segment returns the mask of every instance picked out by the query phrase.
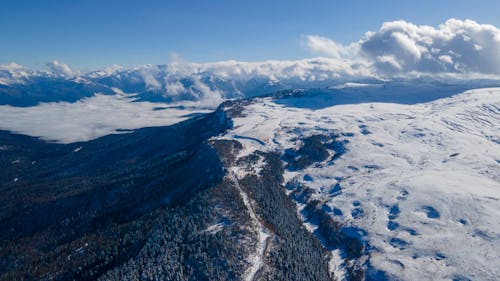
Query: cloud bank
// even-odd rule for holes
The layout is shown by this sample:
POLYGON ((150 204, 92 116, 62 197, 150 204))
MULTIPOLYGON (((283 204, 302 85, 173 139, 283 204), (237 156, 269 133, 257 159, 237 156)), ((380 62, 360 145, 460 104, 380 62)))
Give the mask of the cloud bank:
MULTIPOLYGON (((273 60, 258 62, 242 62, 233 60, 208 63, 175 62, 164 66, 158 66, 157 72, 164 72, 164 79, 176 79, 180 77, 197 76, 201 78, 208 76, 212 76, 221 79, 229 79, 243 81, 262 78, 267 78, 272 81, 284 81, 288 80, 301 81, 314 81, 344 77, 351 77, 370 76, 373 74, 366 69, 364 64, 344 61, 337 58, 320 57, 300 60, 273 60)), ((146 66, 147 72, 151 71, 152 66, 146 66)), ((149 83, 153 86, 157 83, 149 83)))
POLYGON ((70 143, 80 141, 86 141, 110 134, 121 133, 120 129, 131 130, 146 127, 171 125, 187 119, 190 114, 207 112, 209 111, 198 109, 194 103, 179 105, 145 102, 136 102, 133 97, 121 95, 97 95, 72 103, 65 102, 43 103, 37 106, 27 107, 0 106, 0 129, 29 135, 63 143, 70 143))
POLYGON ((334 83, 346 82, 357 79, 374 77, 368 66, 362 62, 350 62, 326 57, 290 61, 279 61, 249 62, 227 61, 208 63, 174 62, 167 65, 147 65, 127 69, 117 68, 94 72, 86 74, 86 78, 97 83, 102 83, 122 90, 127 93, 134 93, 147 100, 153 100, 152 97, 160 97, 169 102, 187 100, 200 102, 200 104, 212 107, 227 99, 251 97, 270 93, 280 90, 292 88, 305 88, 330 86, 334 83))
POLYGON ((424 73, 431 74, 444 73, 467 74, 474 73, 490 75, 500 75, 500 29, 492 25, 478 23, 471 20, 463 20, 451 19, 436 27, 421 25, 416 25, 403 20, 384 23, 377 32, 368 32, 358 41, 346 46, 324 37, 313 35, 304 36, 304 45, 312 52, 330 57, 350 59, 355 58, 363 60, 372 67, 374 72, 381 75, 405 75, 411 73, 424 73))

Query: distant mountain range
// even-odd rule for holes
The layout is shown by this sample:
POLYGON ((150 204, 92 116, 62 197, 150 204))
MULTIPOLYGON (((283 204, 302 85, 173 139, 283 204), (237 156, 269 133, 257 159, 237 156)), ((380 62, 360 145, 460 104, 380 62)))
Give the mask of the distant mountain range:
POLYGON ((395 78, 388 80, 376 76, 362 69, 362 65, 342 64, 332 59, 320 58, 300 61, 283 62, 275 61, 260 63, 221 62, 211 64, 175 63, 167 65, 149 65, 131 68, 115 67, 84 73, 42 71, 31 70, 15 64, 0 66, 0 105, 25 106, 32 106, 42 102, 74 101, 97 94, 113 95, 119 93, 131 94, 142 101, 163 102, 196 101, 199 106, 214 108, 224 100, 254 97, 272 93, 281 90, 303 88, 352 88, 361 84, 382 84, 393 83, 400 87, 405 85, 425 89, 453 85, 461 91, 474 88, 498 85, 499 81, 483 79, 465 80, 441 77, 417 77, 395 78))

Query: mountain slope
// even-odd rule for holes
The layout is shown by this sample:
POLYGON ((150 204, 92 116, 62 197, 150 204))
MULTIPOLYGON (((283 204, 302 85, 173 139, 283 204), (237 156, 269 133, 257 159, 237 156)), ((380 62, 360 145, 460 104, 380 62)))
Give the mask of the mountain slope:
POLYGON ((111 135, 88 142, 64 145, 48 143, 24 136, 1 132, 0 139, 2 149, 0 160, 3 168, 0 172, 1 190, 0 229, 2 261, 0 274, 3 280, 26 278, 30 280, 67 279, 89 280, 126 261, 141 249, 149 236, 157 216, 168 211, 167 207, 181 204, 199 192, 220 182, 223 172, 218 156, 207 143, 208 137, 218 134, 229 127, 230 122, 221 111, 193 119, 168 127, 146 128, 127 134, 111 135))
POLYGON ((421 280, 465 280, 470 279, 493 280, 500 275, 497 269, 500 234, 499 214, 500 184, 500 89, 492 88, 471 91, 451 97, 427 103, 405 105, 392 103, 367 102, 358 104, 360 97, 352 96, 350 101, 336 105, 336 92, 297 91, 279 94, 277 98, 262 98, 254 100, 241 109, 241 116, 233 119, 234 127, 223 138, 238 139, 250 156, 263 150, 281 154, 286 165, 283 182, 296 202, 298 211, 311 232, 315 233, 332 252, 332 266, 337 269, 337 275, 352 279, 352 269, 358 266, 362 268, 367 279, 421 280), (353 248, 352 239, 359 241, 360 245, 353 248), (331 101, 332 106, 326 104, 320 100, 331 101))
POLYGON ((169 127, 144 128, 126 134, 110 135, 90 141, 68 144, 49 143, 29 137, 0 131, 2 172, 0 195, 2 206, 0 214, 1 260, 0 280, 129 280, 159 278, 169 280, 331 280, 325 252, 318 240, 305 229, 295 211, 293 203, 282 187, 282 163, 276 154, 261 155, 267 159, 263 174, 253 173, 239 180, 229 171, 238 166, 251 166, 253 159, 237 159, 238 151, 242 148, 238 141, 208 140, 231 127, 232 122, 225 111, 220 109, 212 113, 194 118, 169 127))
POLYGON ((500 148, 500 88, 481 89, 453 95, 461 86, 440 87, 433 84, 416 88, 398 86, 346 84, 331 88, 281 91, 264 97, 223 102, 214 113, 196 116, 172 126, 146 128, 78 143, 58 144, 1 131, 0 136, 0 195, 1 279, 52 280, 140 280, 157 278, 171 280, 493 280, 500 275, 497 268, 500 236, 500 148))

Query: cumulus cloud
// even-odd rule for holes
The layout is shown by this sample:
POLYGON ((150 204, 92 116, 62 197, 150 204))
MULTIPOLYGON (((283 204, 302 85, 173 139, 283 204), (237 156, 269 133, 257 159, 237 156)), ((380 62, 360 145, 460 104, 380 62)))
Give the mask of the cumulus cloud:
POLYGON ((302 37, 303 45, 311 52, 322 57, 298 60, 273 60, 257 62, 226 61, 207 63, 194 63, 181 60, 178 55, 172 54, 168 65, 148 65, 129 68, 117 66, 87 73, 76 72, 63 63, 56 61, 46 64, 50 71, 32 71, 16 64, 0 65, 0 84, 5 85, 35 81, 38 76, 43 76, 72 78, 78 76, 99 86, 107 86, 119 88, 128 93, 136 93, 146 100, 175 102, 184 100, 197 101, 208 106, 215 105, 222 100, 253 96, 288 88, 303 88, 326 87, 347 82, 360 81, 373 78, 386 80, 395 77, 411 77, 423 74, 435 76, 442 75, 446 78, 500 78, 500 29, 492 25, 480 24, 471 20, 450 19, 437 27, 413 24, 402 20, 384 23, 377 32, 368 32, 357 41, 347 45, 340 44, 328 38, 315 35, 306 35, 302 37))
POLYGON ((68 65, 63 63, 56 60, 55 60, 51 62, 46 64, 46 65, 53 74, 60 76, 67 77, 71 77, 75 75, 75 74, 68 65))
POLYGON ((14 62, 10 62, 12 63, 0 64, 0 70, 3 71, 16 71, 25 70, 25 67, 14 62))
POLYGON ((436 27, 421 25, 416 25, 402 20, 384 23, 377 32, 368 32, 358 41, 346 46, 341 45, 330 39, 317 36, 306 36, 304 43, 310 51, 337 58, 342 57, 347 59, 353 57, 361 58, 371 65, 377 73, 386 74, 429 73, 475 73, 500 75, 500 29, 492 25, 478 23, 471 20, 463 20, 451 19, 436 27))
POLYGON ((16 63, 12 62, 13 63, 0 64, 0 84, 4 84, 19 83, 21 82, 32 74, 32 71, 16 63))
POLYGON ((348 46, 345 46, 327 38, 319 36, 313 35, 308 35, 303 37, 303 42, 307 42, 305 43, 306 48, 313 53, 323 54, 332 57, 340 59, 348 58, 352 58, 358 51, 358 45, 354 43, 348 46))

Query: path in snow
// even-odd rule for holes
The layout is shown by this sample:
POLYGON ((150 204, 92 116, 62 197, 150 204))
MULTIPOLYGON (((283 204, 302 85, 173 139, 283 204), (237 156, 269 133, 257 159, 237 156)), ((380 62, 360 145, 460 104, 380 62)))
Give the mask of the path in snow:
POLYGON ((265 227, 256 215, 247 194, 243 190, 239 184, 238 180, 232 171, 228 176, 238 190, 240 194, 245 206, 249 212, 250 216, 254 222, 258 225, 258 245, 256 253, 248 258, 251 263, 251 265, 247 270, 245 274, 245 281, 253 281, 256 275, 263 266, 264 264, 264 257, 266 253, 268 238, 272 235, 270 230, 265 227))

